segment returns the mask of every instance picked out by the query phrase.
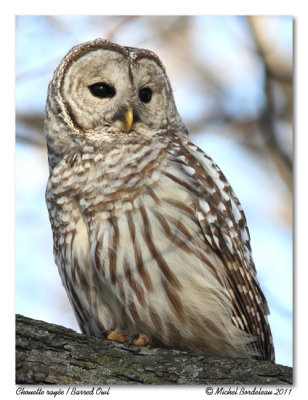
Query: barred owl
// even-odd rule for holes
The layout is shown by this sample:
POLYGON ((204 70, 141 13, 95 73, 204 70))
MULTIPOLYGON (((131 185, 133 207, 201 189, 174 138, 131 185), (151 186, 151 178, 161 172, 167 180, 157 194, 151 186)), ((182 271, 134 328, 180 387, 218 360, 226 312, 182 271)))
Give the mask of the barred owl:
POLYGON ((243 210, 228 181, 213 160, 190 141, 188 132, 178 113, 169 80, 160 59, 151 51, 118 45, 101 39, 75 46, 65 57, 56 70, 49 86, 46 109, 45 130, 50 174, 45 195, 53 234, 55 260, 81 331, 86 334, 122 340, 137 339, 139 333, 144 344, 208 354, 274 360, 274 350, 270 328, 267 318, 268 306, 258 281, 251 253, 250 238, 243 210))

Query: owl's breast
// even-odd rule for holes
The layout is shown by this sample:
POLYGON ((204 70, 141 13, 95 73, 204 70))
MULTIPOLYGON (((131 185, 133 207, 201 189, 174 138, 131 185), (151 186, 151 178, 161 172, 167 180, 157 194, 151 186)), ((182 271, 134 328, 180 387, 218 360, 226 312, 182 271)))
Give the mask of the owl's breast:
POLYGON ((136 200, 144 192, 145 188, 150 187, 156 183, 160 177, 162 168, 166 162, 166 150, 167 144, 161 143, 157 141, 152 141, 144 143, 117 143, 117 145, 107 150, 88 152, 82 155, 78 161, 74 164, 72 171, 74 175, 75 186, 77 189, 75 196, 83 213, 90 219, 97 215, 100 218, 105 218, 117 216, 126 211, 134 209, 136 200))

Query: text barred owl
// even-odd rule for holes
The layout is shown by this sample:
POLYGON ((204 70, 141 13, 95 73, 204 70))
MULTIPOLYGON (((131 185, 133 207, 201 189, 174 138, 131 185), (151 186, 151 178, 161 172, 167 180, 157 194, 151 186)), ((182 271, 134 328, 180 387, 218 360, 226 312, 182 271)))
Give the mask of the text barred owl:
POLYGON ((250 239, 244 212, 230 185, 217 165, 205 154, 189 141, 188 133, 177 112, 170 84, 164 68, 157 56, 148 50, 120 46, 104 40, 98 39, 73 48, 59 65, 49 86, 46 112, 45 131, 47 139, 50 173, 46 195, 47 204, 53 233, 55 259, 81 331, 89 335, 133 338, 143 333, 152 345, 217 355, 244 357, 255 356, 265 360, 274 360, 272 337, 267 319, 268 307, 258 282, 251 254, 250 239))

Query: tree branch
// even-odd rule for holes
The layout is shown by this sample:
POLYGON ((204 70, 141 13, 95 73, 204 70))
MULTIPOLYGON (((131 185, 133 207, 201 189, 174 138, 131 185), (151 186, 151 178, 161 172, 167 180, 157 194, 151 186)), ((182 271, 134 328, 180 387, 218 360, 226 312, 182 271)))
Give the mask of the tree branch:
POLYGON ((235 385, 266 384, 279 385, 292 384, 292 368, 271 363, 252 360, 210 356, 157 348, 150 349, 133 346, 128 347, 122 344, 77 333, 70 329, 17 315, 16 320, 16 384, 61 384, 105 385, 120 384, 196 384, 221 384, 235 385))

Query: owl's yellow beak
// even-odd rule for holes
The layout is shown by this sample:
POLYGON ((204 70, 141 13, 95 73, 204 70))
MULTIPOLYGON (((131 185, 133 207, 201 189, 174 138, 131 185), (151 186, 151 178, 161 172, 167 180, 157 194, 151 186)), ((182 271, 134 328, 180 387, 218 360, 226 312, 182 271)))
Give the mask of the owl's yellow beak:
POLYGON ((125 115, 125 129, 126 133, 129 133, 131 129, 133 122, 133 111, 131 107, 129 107, 125 115))

